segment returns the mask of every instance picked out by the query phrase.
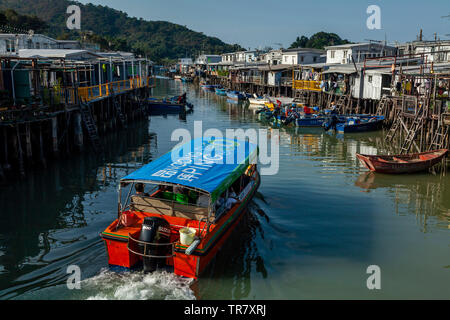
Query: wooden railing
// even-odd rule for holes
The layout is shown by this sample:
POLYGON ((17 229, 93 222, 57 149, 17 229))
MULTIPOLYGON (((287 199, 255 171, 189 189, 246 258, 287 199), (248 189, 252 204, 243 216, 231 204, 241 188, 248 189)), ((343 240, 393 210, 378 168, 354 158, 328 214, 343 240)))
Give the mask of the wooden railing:
POLYGON ((300 80, 293 80, 292 87, 293 89, 300 90, 320 91, 321 91, 320 85, 320 81, 300 80))

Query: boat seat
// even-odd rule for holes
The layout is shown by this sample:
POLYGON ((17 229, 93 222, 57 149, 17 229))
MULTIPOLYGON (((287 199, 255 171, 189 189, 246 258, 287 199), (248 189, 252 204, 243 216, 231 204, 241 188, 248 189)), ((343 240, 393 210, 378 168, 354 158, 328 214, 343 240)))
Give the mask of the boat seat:
POLYGON ((163 215, 172 215, 172 206, 168 203, 154 198, 137 196, 131 196, 131 200, 130 207, 131 205, 131 210, 136 211, 142 212, 155 213, 163 215))
POLYGON ((393 160, 400 163, 409 163, 409 162, 399 158, 395 157, 393 157, 393 160))
MULTIPOLYGON (((208 216, 208 208, 204 208, 191 205, 186 205, 178 203, 173 201, 164 200, 148 197, 135 196, 131 196, 131 210, 140 212, 155 213, 168 216, 173 216, 193 220, 202 220, 208 216)), ((214 216, 212 216, 210 221, 214 221, 214 216)))
POLYGON ((430 160, 431 160, 437 156, 433 155, 427 154, 429 155, 419 155, 419 159, 423 161, 430 160))

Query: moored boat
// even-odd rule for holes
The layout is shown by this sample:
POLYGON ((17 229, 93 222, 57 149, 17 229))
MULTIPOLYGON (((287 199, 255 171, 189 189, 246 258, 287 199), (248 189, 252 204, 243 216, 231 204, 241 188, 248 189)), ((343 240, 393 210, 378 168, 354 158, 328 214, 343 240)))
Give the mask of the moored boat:
POLYGON ((336 131, 340 133, 347 133, 366 132, 380 130, 382 127, 384 120, 384 116, 373 116, 364 118, 358 117, 347 117, 345 122, 340 122, 336 124, 336 131))
POLYGON ((271 100, 267 98, 259 97, 257 98, 248 98, 249 103, 252 105, 264 106, 267 103, 271 103, 271 100))
POLYGON ((124 269, 142 269, 146 272, 162 269, 172 271, 178 275, 197 279, 231 234, 245 213, 245 209, 259 187, 260 179, 256 163, 258 150, 257 146, 246 141, 206 138, 199 138, 179 147, 120 180, 119 195, 118 216, 101 234, 107 249, 109 266, 124 269), (152 188, 146 194, 143 186, 152 188), (134 195, 130 195, 133 189, 139 191, 134 195), (122 202, 124 194, 127 198, 122 202))
POLYGON ((223 88, 216 88, 215 91, 216 94, 222 96, 226 96, 227 90, 223 88))
POLYGON ((378 155, 380 156, 356 154, 357 157, 365 167, 374 172, 393 174, 410 173, 418 172, 426 170, 437 164, 447 155, 448 151, 447 149, 440 149, 426 152, 402 155, 394 155, 388 156, 378 155))
POLYGON ((188 109, 192 109, 192 105, 186 101, 186 94, 169 98, 158 99, 154 98, 148 98, 147 102, 148 106, 149 113, 153 115, 181 113, 186 111, 186 106, 188 109))
POLYGON ((238 91, 228 91, 226 94, 229 99, 234 100, 243 100, 247 97, 246 96, 238 91))

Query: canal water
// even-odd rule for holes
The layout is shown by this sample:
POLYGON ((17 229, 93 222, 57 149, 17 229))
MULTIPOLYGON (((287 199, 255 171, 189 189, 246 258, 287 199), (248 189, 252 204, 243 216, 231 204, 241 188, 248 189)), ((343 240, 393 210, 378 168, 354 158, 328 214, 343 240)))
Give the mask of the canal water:
POLYGON ((268 124, 261 123, 246 105, 237 104, 188 84, 167 80, 159 80, 154 96, 167 96, 187 92, 189 101, 194 104, 194 111, 187 115, 152 116, 149 120, 133 124, 128 129, 106 136, 103 142, 107 151, 103 159, 89 152, 54 163, 48 168, 35 171, 24 181, 0 187, 0 299, 408 299, 412 298, 441 299, 450 297, 450 176, 428 173, 400 176, 370 174, 356 161, 355 152, 375 153, 383 147, 383 132, 340 136, 315 129, 280 129, 279 147, 280 161, 278 175, 262 176, 262 184, 244 219, 199 281, 194 282, 165 272, 145 275, 139 272, 117 274, 108 270, 106 250, 98 235, 116 217, 117 187, 120 178, 167 152, 178 143, 170 140, 172 131, 178 128, 193 130, 193 122, 201 119, 204 128, 230 129, 239 128, 271 129, 268 124), (367 289, 368 266, 379 266, 381 290, 367 289), (68 290, 68 268, 73 264, 81 269, 80 289, 68 290))

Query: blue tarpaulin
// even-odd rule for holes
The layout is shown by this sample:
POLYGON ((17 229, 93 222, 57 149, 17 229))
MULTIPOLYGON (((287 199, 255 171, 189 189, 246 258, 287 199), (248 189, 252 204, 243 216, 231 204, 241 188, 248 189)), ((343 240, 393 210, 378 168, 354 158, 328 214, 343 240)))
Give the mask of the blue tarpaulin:
POLYGON ((152 183, 162 182, 172 184, 181 185, 198 189, 210 194, 212 202, 216 200, 220 194, 226 190, 238 177, 244 173, 250 163, 256 163, 258 149, 257 145, 244 141, 237 140, 208 138, 206 137, 193 140, 181 146, 175 148, 171 151, 120 180, 123 182, 129 182, 136 181, 152 183))

